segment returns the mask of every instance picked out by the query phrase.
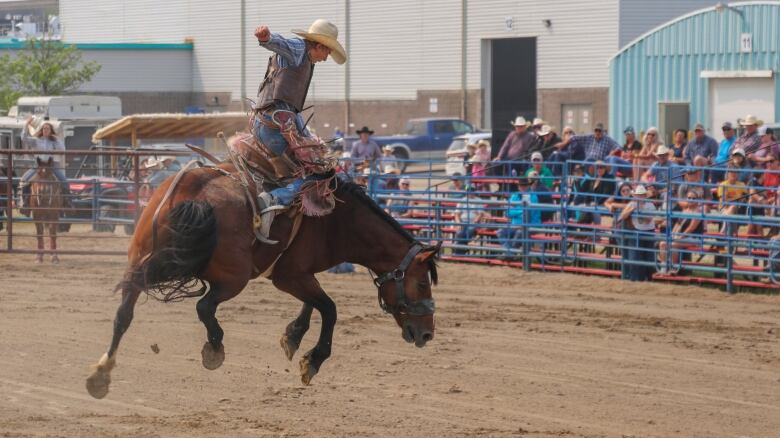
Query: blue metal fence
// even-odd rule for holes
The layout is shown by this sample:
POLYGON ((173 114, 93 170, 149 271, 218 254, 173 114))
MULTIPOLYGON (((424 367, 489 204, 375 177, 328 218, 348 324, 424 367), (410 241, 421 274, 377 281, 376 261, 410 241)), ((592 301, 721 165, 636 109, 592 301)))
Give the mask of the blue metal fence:
POLYGON ((778 187, 765 187, 757 183, 765 173, 778 172, 746 168, 736 171, 737 183, 717 183, 727 168, 671 166, 652 171, 655 176, 642 183, 650 193, 653 212, 637 211, 630 215, 632 221, 619 221, 626 204, 641 201, 621 186, 635 188, 638 184, 630 179, 635 170, 643 174, 649 167, 588 162, 541 163, 542 174, 553 168, 553 177, 532 178, 529 190, 522 193, 516 184, 534 165, 529 162, 491 162, 487 176, 447 176, 442 169, 445 162, 405 160, 407 174, 382 173, 376 167, 363 177, 370 194, 408 230, 424 240, 444 242, 444 259, 515 266, 528 270, 558 271, 605 275, 629 279, 647 278, 722 285, 730 292, 739 287, 775 289, 779 282, 773 255, 780 247, 780 240, 773 239, 780 230, 777 201, 778 187), (656 225, 644 232, 626 224, 644 219, 656 225), (410 181, 409 189, 398 187, 400 178, 410 181), (604 166, 606 175, 600 178, 598 166, 604 166), (593 190, 597 178, 602 188, 593 190), (614 177, 616 172, 629 178, 614 177))

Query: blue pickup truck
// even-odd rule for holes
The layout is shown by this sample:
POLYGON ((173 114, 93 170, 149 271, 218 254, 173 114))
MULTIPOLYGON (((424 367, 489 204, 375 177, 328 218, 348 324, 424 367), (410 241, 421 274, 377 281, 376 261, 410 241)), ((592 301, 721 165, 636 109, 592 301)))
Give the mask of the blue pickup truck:
MULTIPOLYGON (((388 145, 392 146, 394 150, 394 156, 400 159, 445 159, 447 149, 452 142, 454 137, 475 132, 475 128, 470 124, 462 120, 453 118, 421 118, 417 119, 411 119, 407 122, 404 134, 388 136, 374 136, 370 138, 381 147, 388 145)), ((350 150, 352 143, 359 137, 353 136, 344 137, 344 150, 350 150)))

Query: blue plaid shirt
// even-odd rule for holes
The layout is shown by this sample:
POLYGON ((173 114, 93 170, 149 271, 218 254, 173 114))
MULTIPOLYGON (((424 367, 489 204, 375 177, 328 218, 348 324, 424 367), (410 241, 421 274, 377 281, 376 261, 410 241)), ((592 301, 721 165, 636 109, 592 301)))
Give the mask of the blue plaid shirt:
POLYGON ((280 68, 285 68, 289 66, 297 67, 302 64, 306 53, 306 45, 304 40, 300 38, 286 38, 277 33, 272 33, 270 39, 266 42, 259 42, 260 46, 277 53, 277 61, 280 68))
POLYGON ((593 134, 589 135, 574 135, 569 146, 576 148, 584 149, 585 153, 585 160, 604 160, 609 154, 615 150, 619 150, 623 147, 611 138, 605 135, 598 141, 593 134))
POLYGON ((716 140, 706 134, 700 142, 695 139, 688 143, 684 152, 684 156, 686 163, 691 164, 696 156, 702 156, 706 158, 714 158, 718 153, 719 146, 716 140))

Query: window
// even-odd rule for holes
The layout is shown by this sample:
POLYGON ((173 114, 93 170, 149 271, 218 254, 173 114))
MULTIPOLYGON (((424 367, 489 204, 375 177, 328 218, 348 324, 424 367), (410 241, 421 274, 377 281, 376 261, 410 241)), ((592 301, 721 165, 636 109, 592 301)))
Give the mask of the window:
POLYGON ((456 135, 460 135, 474 132, 474 130, 472 126, 464 122, 460 121, 454 121, 453 124, 456 135))
POLYGON ((408 121, 407 125, 405 130, 407 135, 418 136, 423 136, 427 134, 426 125, 425 121, 408 121))
POLYGON ((455 132, 453 126, 452 121, 446 120, 448 121, 433 121, 433 126, 432 124, 434 134, 450 134, 455 132))

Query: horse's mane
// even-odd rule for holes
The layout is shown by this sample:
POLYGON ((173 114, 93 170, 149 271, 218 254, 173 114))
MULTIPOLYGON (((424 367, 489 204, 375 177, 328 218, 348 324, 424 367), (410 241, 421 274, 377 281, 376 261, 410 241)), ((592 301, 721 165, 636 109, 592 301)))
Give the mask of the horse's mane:
POLYGON ((335 193, 337 196, 342 193, 347 193, 351 195, 375 213, 380 218, 391 226, 394 230, 400 234, 410 243, 417 241, 397 220, 376 204, 376 203, 366 192, 364 187, 353 182, 340 182, 338 187, 335 193))
MULTIPOLYGON (((340 194, 349 194, 363 205, 367 207, 381 219, 392 227, 395 231, 403 236, 410 244, 418 240, 408 232, 397 220, 376 204, 376 203, 366 192, 364 187, 353 182, 339 182, 335 193, 337 197, 340 194)), ((438 281, 437 269, 435 261, 432 257, 429 261, 429 269, 432 283, 436 284, 438 281)))

